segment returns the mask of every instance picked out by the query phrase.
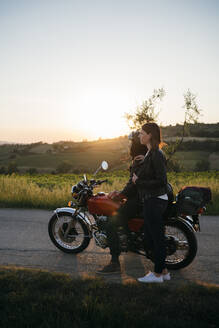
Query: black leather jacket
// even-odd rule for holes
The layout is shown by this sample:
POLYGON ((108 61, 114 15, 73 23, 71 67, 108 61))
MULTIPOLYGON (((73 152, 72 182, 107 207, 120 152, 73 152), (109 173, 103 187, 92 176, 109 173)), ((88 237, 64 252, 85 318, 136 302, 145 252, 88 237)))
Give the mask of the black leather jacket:
POLYGON ((131 197, 136 196, 137 192, 138 194, 137 188, 135 184, 134 185, 132 181, 133 173, 135 173, 138 177, 138 172, 142 171, 141 170, 141 168, 143 161, 144 160, 134 160, 131 166, 130 167, 130 173, 129 180, 121 192, 121 194, 122 194, 128 198, 131 197))
POLYGON ((143 200, 162 195, 167 193, 167 186, 166 163, 166 159, 163 153, 159 148, 155 150, 150 150, 148 154, 145 158, 141 165, 141 168, 136 175, 139 177, 136 181, 136 185, 139 195, 139 199, 143 200))

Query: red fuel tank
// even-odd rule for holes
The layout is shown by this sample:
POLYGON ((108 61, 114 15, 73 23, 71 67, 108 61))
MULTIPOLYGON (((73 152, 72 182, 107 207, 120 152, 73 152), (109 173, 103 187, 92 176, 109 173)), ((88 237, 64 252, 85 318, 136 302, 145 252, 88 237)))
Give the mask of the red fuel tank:
POLYGON ((119 204, 115 202, 108 198, 108 196, 104 195, 99 195, 97 194, 89 199, 87 203, 88 207, 88 211, 92 214, 103 215, 109 216, 114 214, 113 213, 121 206, 119 204))

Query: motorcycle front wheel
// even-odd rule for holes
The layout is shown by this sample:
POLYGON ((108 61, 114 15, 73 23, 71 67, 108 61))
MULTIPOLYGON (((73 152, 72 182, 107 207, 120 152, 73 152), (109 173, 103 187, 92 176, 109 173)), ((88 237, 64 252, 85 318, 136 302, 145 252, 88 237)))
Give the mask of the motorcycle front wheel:
POLYGON ((176 218, 175 219, 171 218, 173 219, 168 219, 165 223, 166 252, 167 254, 165 263, 167 268, 170 269, 175 270, 183 268, 189 265, 194 259, 196 255, 197 251, 197 240, 193 230, 184 222, 176 218))
POLYGON ((66 253, 70 253, 75 254, 81 252, 88 247, 90 240, 90 235, 87 227, 85 223, 79 218, 75 218, 73 219, 71 214, 65 212, 52 215, 48 225, 48 230, 49 236, 54 245, 62 251, 66 253))

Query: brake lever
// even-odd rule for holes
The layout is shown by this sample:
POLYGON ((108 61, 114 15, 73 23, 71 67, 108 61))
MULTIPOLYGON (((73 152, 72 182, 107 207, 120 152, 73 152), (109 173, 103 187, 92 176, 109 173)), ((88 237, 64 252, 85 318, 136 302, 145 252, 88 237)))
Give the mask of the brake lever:
POLYGON ((108 182, 108 179, 107 179, 100 181, 101 184, 105 182, 108 182))

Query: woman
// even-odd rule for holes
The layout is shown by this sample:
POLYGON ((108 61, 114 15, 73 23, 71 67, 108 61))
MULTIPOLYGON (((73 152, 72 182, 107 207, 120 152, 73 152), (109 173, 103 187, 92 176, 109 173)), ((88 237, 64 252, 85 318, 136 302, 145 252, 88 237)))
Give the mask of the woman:
POLYGON ((167 189, 166 162, 165 156, 160 149, 162 147, 160 129, 156 123, 147 123, 142 126, 140 133, 140 142, 147 147, 148 151, 142 164, 141 170, 137 175, 134 173, 131 181, 136 185, 139 196, 142 200, 144 205, 144 225, 145 247, 146 252, 153 254, 154 262, 154 272, 150 272, 143 277, 138 279, 139 282, 148 283, 152 283, 154 282, 161 283, 165 280, 170 280, 170 275, 167 270, 165 264, 166 252, 165 243, 163 215, 167 207, 168 202, 167 189))

